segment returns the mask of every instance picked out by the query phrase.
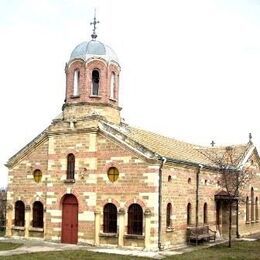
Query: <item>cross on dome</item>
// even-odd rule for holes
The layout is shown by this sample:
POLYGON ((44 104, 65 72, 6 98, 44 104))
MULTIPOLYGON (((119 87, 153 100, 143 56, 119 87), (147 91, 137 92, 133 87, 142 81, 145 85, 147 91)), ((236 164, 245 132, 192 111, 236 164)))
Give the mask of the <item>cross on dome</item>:
POLYGON ((100 22, 96 20, 96 9, 95 9, 93 22, 90 23, 90 25, 93 25, 93 32, 91 36, 93 41, 94 40, 97 38, 96 29, 96 24, 100 23, 100 22))

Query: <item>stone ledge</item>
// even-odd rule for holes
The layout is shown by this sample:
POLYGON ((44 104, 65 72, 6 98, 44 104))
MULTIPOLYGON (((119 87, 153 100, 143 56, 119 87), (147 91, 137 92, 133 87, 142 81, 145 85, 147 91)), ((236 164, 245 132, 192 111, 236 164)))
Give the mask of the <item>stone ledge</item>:
POLYGON ((144 240, 145 236, 143 235, 130 234, 126 234, 125 233, 124 238, 129 239, 133 239, 144 240))
POLYGON ((102 237, 113 237, 117 238, 118 237, 118 233, 101 233, 103 232, 99 233, 99 236, 102 237))
POLYGON ((12 230, 19 230, 24 231, 25 229, 25 227, 21 226, 12 226, 12 230))
POLYGON ((44 232, 44 229, 42 228, 30 227, 29 230, 31 232, 44 232))
POLYGON ((66 179, 65 178, 64 183, 75 183, 75 179, 66 179))

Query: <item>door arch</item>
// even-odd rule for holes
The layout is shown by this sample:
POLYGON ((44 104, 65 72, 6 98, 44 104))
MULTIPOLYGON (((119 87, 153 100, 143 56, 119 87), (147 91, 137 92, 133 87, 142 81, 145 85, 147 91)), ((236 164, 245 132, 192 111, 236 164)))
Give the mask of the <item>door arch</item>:
POLYGON ((63 196, 62 201, 62 228, 61 241, 62 243, 77 244, 78 240, 78 203, 77 199, 74 195, 70 194, 67 194, 63 196))

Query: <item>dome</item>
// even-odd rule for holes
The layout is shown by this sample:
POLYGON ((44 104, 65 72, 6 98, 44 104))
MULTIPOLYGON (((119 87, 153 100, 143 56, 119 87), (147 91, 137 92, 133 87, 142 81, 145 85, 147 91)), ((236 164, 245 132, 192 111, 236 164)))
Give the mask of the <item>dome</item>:
POLYGON ((71 54, 69 62, 75 59, 82 59, 86 61, 90 58, 96 57, 98 58, 99 57, 104 59, 109 62, 112 61, 119 63, 117 56, 113 50, 108 46, 104 44, 99 41, 93 40, 86 42, 88 41, 83 42, 75 47, 71 54))

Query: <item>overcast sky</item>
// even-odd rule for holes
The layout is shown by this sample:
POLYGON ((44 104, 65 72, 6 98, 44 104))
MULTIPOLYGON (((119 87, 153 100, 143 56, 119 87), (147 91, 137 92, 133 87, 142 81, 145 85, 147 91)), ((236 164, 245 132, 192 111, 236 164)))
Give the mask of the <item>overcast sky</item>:
POLYGON ((219 145, 246 143, 248 139, 248 133, 252 131, 254 143, 260 148, 259 90, 260 84, 260 0, 180 0, 176 1, 116 0, 93 1, 83 0, 0 0, 0 56, 1 96, 0 109, 1 113, 0 158, 0 187, 6 185, 7 170, 3 165, 9 158, 29 142, 50 124, 53 118, 60 113, 65 95, 65 79, 64 68, 74 47, 82 41, 90 40, 91 28, 89 24, 93 17, 94 8, 97 8, 97 17, 100 22, 97 29, 98 39, 112 47, 118 55, 122 69, 120 81, 120 104, 123 108, 122 115, 127 123, 195 144, 209 145, 212 139, 219 145))

